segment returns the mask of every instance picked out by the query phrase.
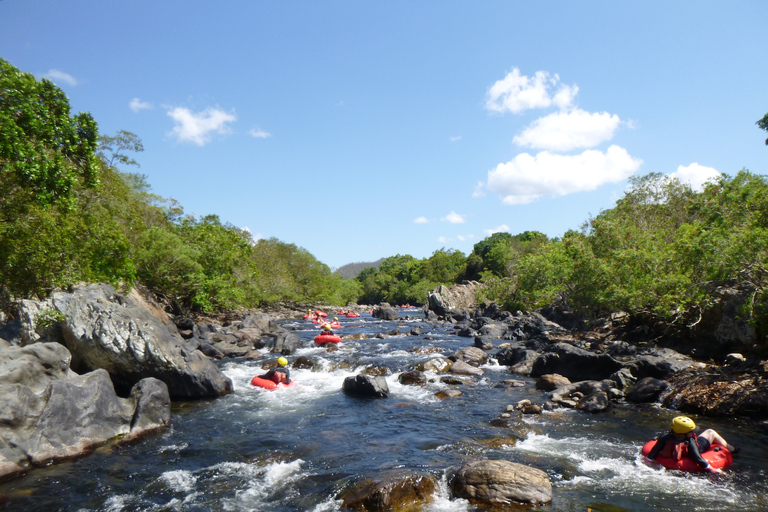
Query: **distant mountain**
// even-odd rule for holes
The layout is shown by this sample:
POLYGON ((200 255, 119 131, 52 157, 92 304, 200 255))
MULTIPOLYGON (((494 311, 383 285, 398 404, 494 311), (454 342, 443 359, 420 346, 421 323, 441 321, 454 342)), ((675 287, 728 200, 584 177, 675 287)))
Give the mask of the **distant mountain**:
POLYGON ((336 273, 347 279, 353 279, 359 275, 364 269, 368 268, 373 267, 378 269, 380 265, 386 258, 382 258, 374 262, 363 262, 353 263, 347 264, 337 269, 336 273))

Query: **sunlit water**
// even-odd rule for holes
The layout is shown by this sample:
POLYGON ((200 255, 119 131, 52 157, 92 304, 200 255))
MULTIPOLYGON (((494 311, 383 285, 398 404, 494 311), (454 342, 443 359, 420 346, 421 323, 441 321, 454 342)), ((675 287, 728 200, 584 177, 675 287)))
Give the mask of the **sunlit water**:
POLYGON ((765 480, 768 463, 768 444, 758 427, 746 421, 700 419, 704 427, 714 427, 744 449, 725 476, 688 475, 646 466, 638 454, 642 443, 664 429, 675 412, 652 406, 619 406, 597 416, 565 409, 522 418, 532 429, 524 439, 516 440, 513 431, 489 425, 507 406, 525 398, 542 403, 545 394, 534 389, 534 380, 513 375, 493 362, 483 367, 485 375, 475 383, 459 386, 464 396, 440 401, 434 394, 445 387, 434 374, 426 387, 401 386, 396 377, 418 363, 472 344, 472 339, 456 337, 448 328, 430 326, 412 310, 401 313, 417 317, 409 321, 381 322, 369 317, 343 320, 342 335, 365 333, 372 338, 363 341, 345 340, 334 353, 311 345, 318 328, 302 320, 284 323, 308 343, 297 353, 316 360, 315 370, 292 370, 295 386, 268 391, 251 387, 250 378, 262 372, 259 362, 232 360, 219 363, 234 383, 234 394, 214 400, 173 404, 173 425, 168 431, 128 446, 101 449, 85 458, 36 470, 23 478, 0 484, 0 510, 110 511, 341 511, 338 493, 352 483, 398 467, 433 473, 441 484, 426 512, 478 510, 464 500, 451 498, 446 479, 466 459, 507 459, 547 471, 553 484, 553 503, 532 510, 551 511, 768 511, 768 485, 765 480), (372 365, 389 367, 392 373, 386 377, 391 392, 387 399, 368 400, 349 397, 341 391, 344 379, 372 365), (441 349, 441 354, 424 355, 412 352, 413 348, 430 345, 441 349), (496 386, 504 379, 525 380, 526 387, 510 388, 496 386), (398 328, 405 334, 378 340, 372 336, 398 328), (416 324, 424 327, 424 336, 406 335, 416 324))

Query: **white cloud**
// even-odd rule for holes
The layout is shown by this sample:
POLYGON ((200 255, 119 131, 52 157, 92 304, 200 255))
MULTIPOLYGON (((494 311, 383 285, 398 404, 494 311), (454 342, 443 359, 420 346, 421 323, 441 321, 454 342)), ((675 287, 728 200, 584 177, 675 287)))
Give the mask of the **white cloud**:
POLYGON ((446 243, 451 241, 450 239, 443 236, 439 236, 441 237, 438 237, 437 241, 441 243, 446 243))
POLYGON ((195 113, 188 109, 182 107, 178 107, 168 111, 168 116, 172 118, 177 124, 169 134, 174 137, 180 142, 191 142, 199 146, 203 146, 211 140, 212 134, 216 133, 221 134, 229 133, 228 123, 236 121, 237 117, 233 112, 229 113, 219 109, 209 108, 199 113, 195 113))
POLYGON ((453 211, 445 217, 440 220, 445 221, 453 224, 466 223, 465 216, 458 214, 453 211))
POLYGON ((503 113, 508 112, 519 113, 529 109, 538 108, 546 108, 553 105, 562 109, 571 106, 578 91, 578 86, 560 85, 552 95, 551 90, 557 88, 560 79, 557 74, 551 76, 547 71, 537 71, 534 77, 522 76, 518 68, 514 68, 511 72, 507 74, 505 78, 494 83, 489 89, 486 95, 486 109, 494 112, 503 113))
POLYGON ((618 115, 612 115, 606 112, 598 113, 590 113, 577 108, 569 111, 558 111, 536 120, 520 134, 514 137, 513 142, 521 146, 539 149, 562 151, 567 151, 578 148, 589 148, 612 139, 621 121, 618 115))
POLYGON ((147 109, 151 109, 154 107, 151 103, 143 101, 138 98, 134 98, 129 102, 129 106, 136 114, 141 110, 147 109))
POLYGON ((703 186, 707 181, 716 179, 720 177, 721 173, 712 167, 703 166, 697 163, 693 163, 688 166, 679 166, 676 172, 670 174, 670 177, 678 179, 681 182, 690 184, 693 190, 699 192, 703 190, 703 186))
POLYGON ((267 138, 271 136, 271 133, 265 131, 259 128, 253 128, 248 132, 252 137, 257 138, 267 138))
POLYGON ((475 237, 475 235, 471 234, 469 235, 458 235, 457 238, 459 241, 464 242, 470 241, 474 239, 475 237))
POLYGON ((483 232, 488 236, 498 232, 509 232, 510 230, 509 226, 502 224, 502 225, 495 227, 497 228, 484 229, 483 232))
POLYGON ((462 138, 462 136, 451 136, 450 139, 451 142, 456 142, 461 140, 462 138))
POLYGON ((472 194, 472 197, 483 197, 486 195, 485 192, 485 183, 481 181, 479 181, 476 186, 472 194))
POLYGON ((614 183, 625 179, 633 174, 641 165, 642 160, 631 157, 625 149, 612 144, 605 153, 597 150, 589 150, 577 155, 558 155, 544 151, 533 156, 527 153, 518 154, 512 161, 498 165, 488 173, 487 189, 503 197, 503 204, 525 204, 530 203, 545 195, 563 196, 571 193, 592 190, 606 183, 614 183))
POLYGON ((51 69, 43 76, 54 82, 58 83, 62 82, 70 86, 74 86, 78 85, 78 81, 71 75, 62 71, 55 69, 51 69))
POLYGON ((429 220, 425 217, 422 216, 417 218, 412 221, 416 224, 424 224, 429 223, 429 220))

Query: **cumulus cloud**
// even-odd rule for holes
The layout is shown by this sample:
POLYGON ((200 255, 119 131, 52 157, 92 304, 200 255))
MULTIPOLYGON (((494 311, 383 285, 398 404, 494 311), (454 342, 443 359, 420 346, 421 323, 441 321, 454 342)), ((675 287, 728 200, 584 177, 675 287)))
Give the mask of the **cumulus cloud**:
POLYGON ((562 196, 576 192, 593 190, 604 184, 618 182, 631 176, 641 165, 643 160, 631 157, 625 149, 612 144, 605 153, 598 150, 589 150, 577 155, 559 155, 544 151, 533 156, 527 153, 518 154, 512 161, 500 164, 488 172, 487 189, 501 196, 504 204, 525 204, 530 203, 544 196, 562 196))
POLYGON ((702 191, 706 182, 720 177, 721 173, 712 167, 703 166, 697 163, 693 163, 688 166, 679 166, 676 172, 670 174, 670 177, 678 179, 681 182, 690 184, 691 188, 698 192, 702 191))
POLYGON ((561 151, 567 151, 579 148, 591 148, 601 143, 612 139, 621 121, 618 115, 612 115, 606 112, 598 113, 590 113, 580 109, 576 108, 568 111, 558 111, 536 120, 520 134, 514 137, 513 142, 518 145, 538 149, 561 151))
POLYGON ((494 228, 486 229, 483 230, 486 236, 490 236, 498 232, 509 232, 510 230, 509 226, 503 224, 494 228))
POLYGON ((422 216, 417 218, 412 221, 416 224, 424 224, 429 223, 429 220, 425 217, 422 216))
POLYGON ((191 142, 199 146, 203 146, 211 140, 213 134, 227 134, 230 130, 227 124, 236 121, 237 117, 234 113, 226 112, 222 110, 213 108, 209 108, 201 112, 196 113, 186 108, 180 107, 169 110, 167 114, 175 121, 176 125, 169 134, 180 142, 191 142))
POLYGON ((78 85, 78 81, 71 75, 62 71, 55 69, 51 69, 43 76, 56 83, 64 83, 70 86, 74 86, 78 85))
POLYGON ((493 112, 502 113, 509 112, 518 113, 535 108, 546 108, 554 105, 559 108, 566 108, 572 105, 574 98, 578 92, 578 87, 559 84, 560 80, 558 74, 552 75, 544 71, 537 71, 532 78, 521 74, 519 68, 514 68, 503 79, 496 82, 490 87, 486 95, 486 109, 493 112))
POLYGON ((450 139, 451 142, 456 142, 461 140, 462 138, 462 136, 451 136, 450 139))
POLYGON ((129 107, 136 113, 142 110, 148 109, 152 109, 154 107, 151 103, 143 101, 138 98, 133 98, 129 103, 129 107))
POLYGON ((445 217, 444 217, 440 220, 445 221, 453 224, 466 223, 465 216, 458 214, 453 211, 445 217))
POLYGON ((252 137, 257 138, 267 138, 271 136, 271 133, 265 131, 259 128, 253 128, 248 132, 252 137))

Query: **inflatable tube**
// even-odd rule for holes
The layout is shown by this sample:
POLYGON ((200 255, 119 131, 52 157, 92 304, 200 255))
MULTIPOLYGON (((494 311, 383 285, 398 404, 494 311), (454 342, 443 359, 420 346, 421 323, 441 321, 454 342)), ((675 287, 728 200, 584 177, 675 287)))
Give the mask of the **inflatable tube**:
POLYGON ((330 326, 331 329, 340 328, 341 328, 341 324, 337 322, 333 322, 335 323, 326 323, 318 327, 324 328, 326 325, 330 326))
POLYGON ((293 385, 293 381, 288 384, 279 384, 269 379, 265 379, 259 376, 254 376, 251 381, 251 384, 254 386, 266 389, 273 390, 279 387, 289 387, 293 385))
MULTIPOLYGON (((701 453, 702 457, 709 462, 712 467, 720 469, 724 469, 732 465, 733 461, 731 452, 726 448, 720 445, 713 444, 708 451, 701 453)), ((684 457, 679 460, 669 457, 657 456, 653 462, 657 463, 670 470, 678 470, 686 472, 702 472, 704 471, 691 457, 684 457)), ((655 444, 657 440, 651 440, 644 445, 641 451, 642 455, 647 456, 655 444)))
POLYGON ((320 310, 316 310, 315 313, 317 315, 323 317, 327 317, 328 315, 328 314, 320 310))
POLYGON ((348 318, 355 318, 360 317, 360 315, 356 313, 348 313, 344 315, 348 318))
POLYGON ((314 342, 318 344, 334 343, 338 343, 342 342, 342 338, 336 335, 331 335, 321 334, 314 338, 314 342))

